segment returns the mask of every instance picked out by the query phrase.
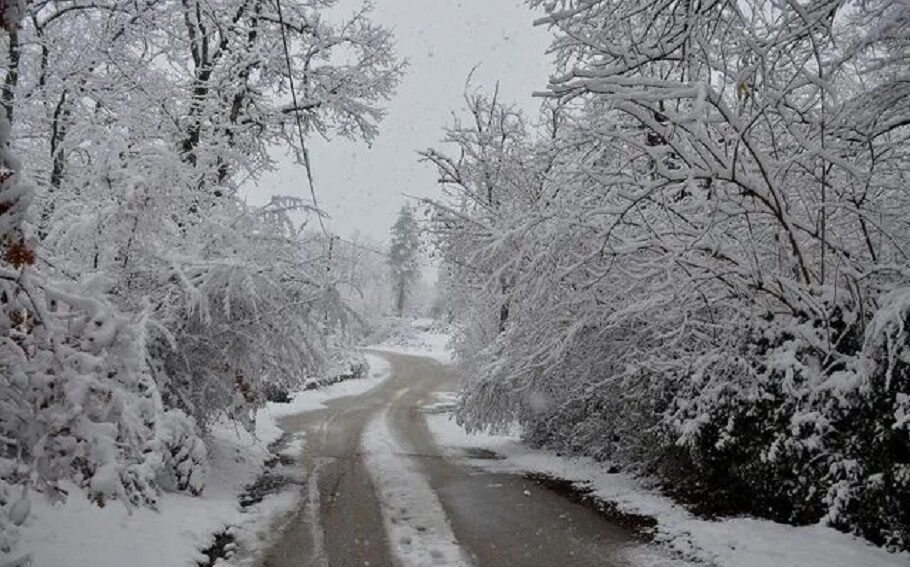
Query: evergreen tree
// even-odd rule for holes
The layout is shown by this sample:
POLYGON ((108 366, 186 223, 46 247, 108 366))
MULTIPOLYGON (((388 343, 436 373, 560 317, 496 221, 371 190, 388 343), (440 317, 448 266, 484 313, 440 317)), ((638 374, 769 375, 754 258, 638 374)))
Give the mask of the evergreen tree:
POLYGON ((411 208, 406 205, 400 210, 398 218, 391 231, 392 239, 389 255, 389 264, 394 293, 395 309, 399 316, 403 316, 409 295, 412 293, 414 285, 419 278, 418 256, 420 246, 418 225, 411 208))

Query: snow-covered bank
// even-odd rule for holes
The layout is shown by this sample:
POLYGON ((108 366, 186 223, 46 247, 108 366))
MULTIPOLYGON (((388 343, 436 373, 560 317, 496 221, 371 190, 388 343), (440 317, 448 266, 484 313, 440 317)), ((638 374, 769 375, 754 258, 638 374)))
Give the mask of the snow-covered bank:
MULTIPOLYGON (((329 400, 363 393, 375 387, 388 376, 389 365, 381 358, 367 355, 371 370, 368 378, 341 382, 323 389, 297 393, 288 404, 270 403, 257 413, 256 436, 225 423, 213 428, 209 445, 210 465, 205 491, 201 497, 167 494, 162 496, 159 510, 138 509, 130 512, 118 501, 99 509, 74 488, 65 502, 54 504, 39 496, 32 497, 32 514, 21 529, 22 538, 18 554, 13 557, 0 557, 0 565, 30 552, 33 567, 188 567, 209 560, 201 551, 211 545, 213 534, 227 530, 245 550, 255 549, 267 543, 266 529, 275 517, 293 508, 298 498, 298 491, 290 489, 267 496, 260 502, 244 508, 239 503, 240 494, 264 469, 264 462, 274 457, 268 446, 283 435, 277 422, 281 417, 320 409, 329 400)), ((302 445, 302 439, 294 439, 282 452, 298 452, 302 445)))
POLYGON ((557 456, 549 452, 531 449, 520 443, 517 435, 468 434, 452 420, 449 412, 439 411, 452 402, 442 399, 431 407, 426 420, 438 443, 454 455, 470 458, 467 450, 481 448, 501 456, 502 460, 474 459, 471 464, 496 472, 537 473, 571 481, 593 490, 593 496, 616 505, 621 512, 653 517, 659 522, 654 534, 656 542, 673 550, 678 556, 701 563, 722 567, 906 567, 910 562, 910 553, 891 554, 862 540, 824 526, 795 527, 766 520, 750 518, 731 518, 715 521, 697 518, 673 501, 626 474, 609 474, 604 465, 588 459, 576 459, 557 456))
POLYGON ((213 534, 229 526, 249 525, 280 511, 292 503, 289 495, 275 495, 254 506, 242 511, 237 500, 245 485, 253 481, 262 469, 263 463, 270 455, 266 445, 273 439, 255 439, 246 432, 233 430, 227 424, 216 427, 212 433, 210 470, 203 496, 196 498, 184 495, 166 494, 162 496, 158 511, 142 508, 130 512, 119 502, 111 502, 99 509, 74 487, 65 502, 54 505, 40 497, 34 497, 32 514, 22 531, 21 549, 30 551, 34 567, 121 567, 128 565, 139 567, 188 566, 208 560, 202 551, 211 544, 213 534))
POLYGON ((383 358, 367 353, 366 356, 370 369, 368 378, 342 381, 317 390, 309 390, 296 393, 289 403, 270 403, 260 411, 257 417, 257 437, 264 439, 277 439, 282 433, 277 421, 284 417, 309 412, 324 408, 326 402, 343 397, 359 395, 367 392, 381 384, 389 376, 390 364, 383 358))
POLYGON ((381 343, 370 347, 373 350, 393 353, 428 357, 444 364, 450 363, 452 358, 447 346, 451 338, 450 334, 441 331, 432 319, 416 319, 398 329, 381 343))

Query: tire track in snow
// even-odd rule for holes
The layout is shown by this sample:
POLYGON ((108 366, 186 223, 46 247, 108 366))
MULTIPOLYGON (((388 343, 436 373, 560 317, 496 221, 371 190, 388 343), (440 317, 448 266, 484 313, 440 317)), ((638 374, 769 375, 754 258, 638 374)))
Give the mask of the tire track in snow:
MULTIPOLYGON (((472 564, 455 538, 439 499, 422 472, 417 462, 405 454, 410 452, 392 432, 390 427, 388 409, 373 417, 363 436, 362 444, 365 462, 381 505, 381 510, 391 551, 403 567, 422 567, 430 565, 462 566, 467 567, 472 564)), ((402 397, 404 389, 395 399, 402 397)))
POLYGON ((313 547, 313 553, 312 560, 308 562, 307 567, 327 567, 328 563, 325 548, 323 528, 320 516, 321 502, 318 485, 320 468, 324 465, 322 460, 317 460, 307 482, 307 499, 305 511, 307 517, 309 521, 311 544, 313 547))

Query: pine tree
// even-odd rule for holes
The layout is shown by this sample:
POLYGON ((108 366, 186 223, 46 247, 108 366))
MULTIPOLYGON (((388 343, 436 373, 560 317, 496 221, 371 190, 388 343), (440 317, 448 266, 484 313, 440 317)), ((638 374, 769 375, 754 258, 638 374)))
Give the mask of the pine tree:
POLYGON ((394 292, 395 310, 400 317, 404 314, 407 301, 414 285, 419 279, 418 257, 420 246, 420 229, 410 207, 405 206, 400 210, 398 218, 391 231, 392 237, 388 262, 390 269, 394 292))

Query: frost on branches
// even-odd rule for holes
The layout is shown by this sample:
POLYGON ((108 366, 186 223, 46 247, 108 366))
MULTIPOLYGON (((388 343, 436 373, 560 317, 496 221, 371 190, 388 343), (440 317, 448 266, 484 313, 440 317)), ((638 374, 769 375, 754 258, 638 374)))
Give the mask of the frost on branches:
POLYGON ((494 97, 469 96, 469 120, 454 124, 444 141, 456 144, 457 159, 432 150, 424 155, 437 166, 449 197, 434 206, 435 228, 463 332, 457 343, 461 358, 477 377, 467 387, 459 417, 471 428, 494 427, 520 421, 532 442, 601 458, 661 478, 669 490, 710 513, 753 513, 792 523, 826 522, 892 548, 910 548, 910 278, 907 186, 910 179, 910 8, 901 1, 850 2, 535 0, 529 4, 546 12, 539 22, 555 31, 556 67, 536 127, 494 97))
POLYGON ((240 186, 271 166, 268 149, 283 145, 303 156, 297 123, 305 136, 315 133, 369 139, 376 134, 382 107, 402 74, 389 31, 371 22, 368 6, 339 21, 330 21, 334 1, 287 0, 280 19, 274 3, 260 0, 109 2, 105 4, 2 1, 4 80, 0 125, 0 455, 0 550, 15 549, 15 527, 28 517, 29 497, 63 498, 76 485, 101 507, 115 499, 129 506, 155 506, 162 490, 200 494, 204 489, 207 428, 220 418, 250 427, 270 388, 296 388, 344 358, 351 342, 344 325, 349 313, 336 288, 336 268, 345 261, 332 255, 331 236, 314 232, 306 222, 320 213, 305 201, 275 197, 264 207, 252 207, 239 196, 240 186), (299 94, 297 108, 288 101, 291 77, 299 94), (290 66, 284 56, 282 35, 289 41, 290 66))

